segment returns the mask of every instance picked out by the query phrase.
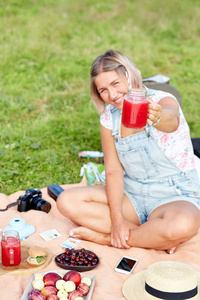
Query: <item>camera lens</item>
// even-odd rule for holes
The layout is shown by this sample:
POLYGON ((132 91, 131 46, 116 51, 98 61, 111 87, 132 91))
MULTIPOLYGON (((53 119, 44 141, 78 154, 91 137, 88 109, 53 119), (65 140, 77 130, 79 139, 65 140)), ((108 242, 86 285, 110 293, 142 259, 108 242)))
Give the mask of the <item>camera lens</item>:
POLYGON ((36 197, 33 201, 32 205, 33 205, 35 210, 38 210, 43 211, 47 213, 49 212, 51 208, 51 204, 48 202, 40 198, 36 197))
POLYGON ((41 210, 47 213, 49 212, 51 208, 51 204, 49 202, 43 201, 46 202, 41 205, 41 210))

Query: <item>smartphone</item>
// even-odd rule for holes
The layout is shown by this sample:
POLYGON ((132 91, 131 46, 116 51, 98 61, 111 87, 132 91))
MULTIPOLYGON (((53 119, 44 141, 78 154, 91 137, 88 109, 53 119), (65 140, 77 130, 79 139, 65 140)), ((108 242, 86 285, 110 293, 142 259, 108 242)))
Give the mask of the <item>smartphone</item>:
POLYGON ((123 256, 120 260, 116 267, 115 266, 115 271, 120 272, 126 274, 130 274, 132 272, 138 261, 137 259, 125 256, 123 256))

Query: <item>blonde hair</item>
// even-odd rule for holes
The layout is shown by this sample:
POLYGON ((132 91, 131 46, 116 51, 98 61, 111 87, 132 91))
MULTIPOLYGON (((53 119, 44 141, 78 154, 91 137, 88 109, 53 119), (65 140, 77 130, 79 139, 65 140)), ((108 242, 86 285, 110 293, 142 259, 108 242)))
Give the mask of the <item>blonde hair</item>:
POLYGON ((100 96, 95 84, 95 79, 100 73, 105 72, 112 71, 116 71, 122 79, 127 85, 129 88, 129 84, 127 78, 128 77, 131 84, 133 88, 142 88, 142 83, 141 72, 136 67, 131 60, 130 60, 124 55, 118 51, 108 50, 104 54, 97 57, 93 63, 90 72, 91 79, 90 82, 90 92, 92 101, 97 110, 100 114, 104 112, 105 108, 105 103, 100 96))

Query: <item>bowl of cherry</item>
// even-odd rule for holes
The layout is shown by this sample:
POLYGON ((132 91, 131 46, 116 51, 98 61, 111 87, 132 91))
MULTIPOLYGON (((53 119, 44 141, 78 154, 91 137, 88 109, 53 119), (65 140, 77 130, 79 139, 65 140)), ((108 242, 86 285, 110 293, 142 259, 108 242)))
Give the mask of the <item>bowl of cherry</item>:
POLYGON ((55 257, 55 263, 62 268, 71 270, 75 270, 79 272, 83 272, 91 270, 97 267, 99 263, 99 259, 97 255, 93 252, 84 248, 78 249, 74 249, 66 248, 64 252, 60 254, 55 257))

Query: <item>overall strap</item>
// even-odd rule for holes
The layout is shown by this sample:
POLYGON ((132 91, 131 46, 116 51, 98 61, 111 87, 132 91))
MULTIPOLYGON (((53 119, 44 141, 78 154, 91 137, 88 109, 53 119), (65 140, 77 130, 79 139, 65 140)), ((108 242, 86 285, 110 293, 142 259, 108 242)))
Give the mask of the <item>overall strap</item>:
POLYGON ((147 137, 150 137, 151 133, 151 129, 152 127, 147 124, 146 123, 145 130, 147 137))
POLYGON ((147 88, 149 87, 144 86, 147 92, 147 97, 152 97, 150 96, 155 95, 155 92, 157 92, 153 89, 147 88))
MULTIPOLYGON (((155 94, 155 90, 149 88, 145 86, 147 93, 147 97, 150 97, 155 94)), ((149 136, 150 138, 151 132, 152 127, 147 124, 145 128, 145 130, 148 138, 149 136)))
POLYGON ((111 111, 112 115, 112 126, 113 124, 112 132, 112 136, 114 136, 119 135, 120 117, 121 112, 118 108, 114 107, 111 111))

